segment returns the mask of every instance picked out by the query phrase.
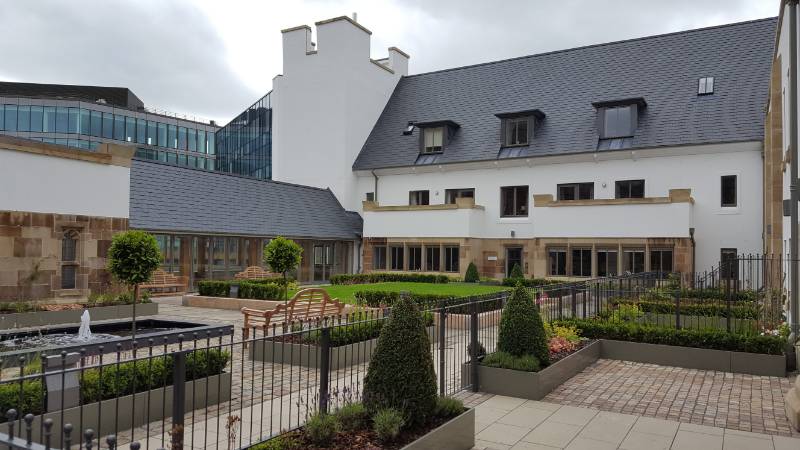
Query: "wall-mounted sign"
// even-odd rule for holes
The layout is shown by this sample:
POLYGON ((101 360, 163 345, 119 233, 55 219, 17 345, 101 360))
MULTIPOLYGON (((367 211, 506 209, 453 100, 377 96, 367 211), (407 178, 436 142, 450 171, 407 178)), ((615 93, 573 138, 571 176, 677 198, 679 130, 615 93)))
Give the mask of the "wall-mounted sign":
POLYGON ((487 259, 489 261, 497 261, 497 256, 488 256, 487 259))

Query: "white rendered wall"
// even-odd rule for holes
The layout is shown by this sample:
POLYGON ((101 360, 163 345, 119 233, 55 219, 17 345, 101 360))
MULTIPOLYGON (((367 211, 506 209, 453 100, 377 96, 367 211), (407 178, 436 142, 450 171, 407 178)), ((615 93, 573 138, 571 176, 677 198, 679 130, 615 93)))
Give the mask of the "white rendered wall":
POLYGON ((124 218, 129 218, 130 178, 130 168, 116 166, 10 150, 0 149, 0 210, 66 214, 124 218))
MULTIPOLYGON (((615 157, 629 156, 625 158, 593 162, 590 156, 574 156, 571 160, 584 159, 589 161, 552 164, 543 164, 532 158, 530 167, 524 160, 515 162, 515 167, 492 169, 458 170, 458 166, 443 166, 441 171, 398 174, 379 174, 378 201, 381 206, 408 204, 408 191, 429 189, 431 204, 444 203, 445 188, 475 188, 475 203, 486 208, 480 214, 480 225, 471 227, 475 231, 471 237, 490 238, 510 238, 512 229, 518 239, 553 237, 689 237, 689 227, 695 227, 698 270, 709 269, 719 261, 721 248, 736 248, 740 253, 761 252, 762 176, 760 143, 743 143, 697 148, 681 148, 682 155, 652 157, 655 152, 670 153, 659 150, 639 151, 636 158, 631 157, 631 152, 616 152, 615 157), (670 189, 690 188, 695 204, 575 206, 563 207, 533 208, 528 218, 500 218, 500 186, 528 185, 531 202, 533 194, 551 194, 556 197, 557 184, 575 182, 595 182, 595 199, 614 198, 615 180, 645 179, 645 197, 667 197, 670 189), (720 179, 721 175, 738 175, 738 207, 722 208, 720 204, 720 179)), ((394 233, 403 229, 415 231, 404 237, 425 237, 427 227, 438 230, 444 227, 421 213, 392 216, 390 212, 367 212, 364 216, 364 237, 384 236, 381 226, 394 233), (372 223, 379 214, 398 219, 389 225, 385 221, 372 223)), ((358 198, 374 190, 374 180, 370 173, 360 173, 358 198)))
POLYGON ((317 25, 317 44, 315 52, 310 51, 311 30, 305 27, 283 33, 283 75, 274 78, 272 95, 273 117, 273 179, 283 181, 331 189, 347 210, 357 209, 361 200, 356 194, 356 177, 352 171, 352 165, 401 76, 407 74, 407 58, 395 50, 390 50, 387 64, 392 67, 394 74, 370 61, 370 34, 346 20, 339 20, 317 25))

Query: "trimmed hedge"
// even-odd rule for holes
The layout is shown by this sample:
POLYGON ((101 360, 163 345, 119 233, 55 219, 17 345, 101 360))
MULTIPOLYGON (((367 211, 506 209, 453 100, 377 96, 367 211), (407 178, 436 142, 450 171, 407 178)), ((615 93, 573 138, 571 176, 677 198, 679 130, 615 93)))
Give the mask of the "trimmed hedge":
POLYGON ((282 299, 283 290, 282 283, 277 283, 270 279, 263 279, 263 280, 229 281, 202 281, 198 282, 198 291, 200 295, 214 297, 230 297, 231 285, 237 283, 239 287, 238 294, 238 298, 247 299, 274 300, 282 299))
POLYGON ((784 355, 785 339, 776 336, 748 335, 729 333, 723 331, 713 330, 677 329, 644 325, 624 322, 604 322, 586 319, 566 319, 553 321, 553 325, 570 325, 579 328, 583 337, 594 339, 606 339, 655 344, 755 353, 775 355, 784 355))
MULTIPOLYGON (((469 302, 470 297, 455 297, 447 295, 437 294, 425 294, 409 293, 408 296, 422 310, 438 308, 443 304, 447 306, 447 314, 470 314, 472 311, 472 306, 469 302)), ((391 307, 399 301, 400 297, 400 292, 394 291, 368 291, 355 291, 354 296, 358 304, 376 308, 381 307, 391 307)), ((502 308, 503 304, 500 298, 495 301, 490 301, 496 297, 496 294, 486 294, 482 296, 474 296, 478 305, 478 313, 497 310, 502 308)))
POLYGON ((353 274, 344 274, 334 275, 330 277, 330 283, 334 285, 373 284, 371 283, 394 282, 438 283, 446 283, 450 282, 450 278, 446 275, 428 274, 396 273, 373 272, 375 273, 353 274))
MULTIPOLYGON (((680 299, 680 315, 728 318, 728 306, 716 300, 711 299, 695 301, 692 299, 680 299)), ((637 305, 641 311, 646 313, 667 314, 675 314, 676 307, 675 302, 622 299, 613 299, 609 301, 613 306, 624 305, 637 305)), ((740 302, 731 304, 730 314, 731 318, 758 320, 759 316, 759 312, 757 306, 749 302, 740 302)))
MULTIPOLYGON (((331 347, 337 347, 365 341, 379 337, 381 330, 388 319, 370 319, 365 316, 363 319, 356 318, 352 320, 364 320, 364 322, 345 325, 335 326, 331 328, 331 347)), ((311 344, 318 345, 320 340, 320 330, 315 330, 310 332, 304 342, 311 344)), ((425 327, 429 327, 434 325, 434 319, 432 313, 423 311, 422 316, 425 327)))
POLYGON ((549 352, 547 335, 537 306, 524 287, 517 286, 502 311, 497 342, 497 351, 504 352, 517 357, 528 356, 533 356, 538 359, 542 366, 547 366, 549 362, 549 352))
POLYGON ((464 281, 470 283, 475 283, 480 281, 480 277, 478 272, 477 267, 473 262, 470 262, 467 269, 465 276, 464 281))
POLYGON ((534 287, 553 285, 562 283, 562 281, 543 278, 534 278, 530 279, 520 278, 503 278, 502 285, 511 287, 515 287, 520 283, 524 286, 529 288, 534 287))

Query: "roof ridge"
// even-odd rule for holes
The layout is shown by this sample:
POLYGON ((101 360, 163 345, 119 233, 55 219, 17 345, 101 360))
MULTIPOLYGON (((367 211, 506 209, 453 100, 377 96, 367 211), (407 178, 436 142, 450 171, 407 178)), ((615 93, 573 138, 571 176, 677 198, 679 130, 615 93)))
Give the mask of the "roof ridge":
POLYGON ((614 45, 632 42, 690 33, 699 32, 728 27, 738 26, 765 21, 776 20, 777 16, 748 20, 746 21, 723 24, 659 34, 619 40, 562 49, 520 56, 498 60, 442 69, 403 76, 402 78, 409 78, 441 73, 490 65, 529 58, 544 56, 599 47, 614 45))
POLYGON ((323 188, 281 181, 269 179, 262 179, 250 176, 244 175, 199 168, 181 166, 165 162, 145 159, 134 157, 134 161, 143 163, 147 163, 182 170, 191 170, 216 175, 228 176, 236 178, 260 182, 271 183, 288 186, 304 188, 317 191, 328 192, 335 197, 329 188, 323 188))

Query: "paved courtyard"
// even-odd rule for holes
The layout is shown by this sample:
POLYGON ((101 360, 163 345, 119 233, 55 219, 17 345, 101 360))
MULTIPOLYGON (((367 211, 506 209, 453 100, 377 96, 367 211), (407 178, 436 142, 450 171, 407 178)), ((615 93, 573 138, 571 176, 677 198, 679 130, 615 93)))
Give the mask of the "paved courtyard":
POLYGON ((707 371, 601 359, 550 393, 544 400, 559 404, 594 408, 605 411, 640 415, 699 425, 723 427, 732 430, 787 436, 800 436, 790 425, 784 411, 784 395, 790 389, 793 379, 707 371))

